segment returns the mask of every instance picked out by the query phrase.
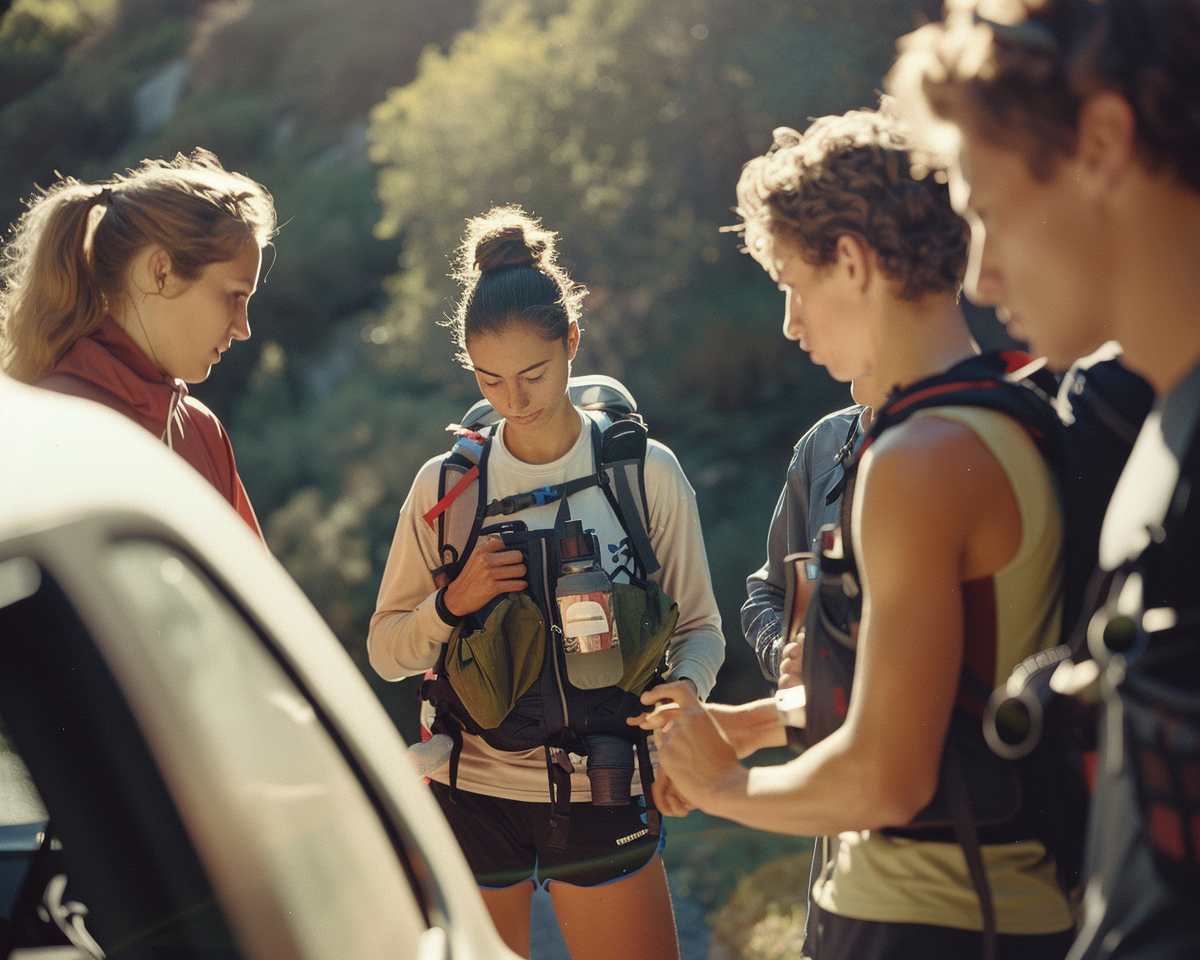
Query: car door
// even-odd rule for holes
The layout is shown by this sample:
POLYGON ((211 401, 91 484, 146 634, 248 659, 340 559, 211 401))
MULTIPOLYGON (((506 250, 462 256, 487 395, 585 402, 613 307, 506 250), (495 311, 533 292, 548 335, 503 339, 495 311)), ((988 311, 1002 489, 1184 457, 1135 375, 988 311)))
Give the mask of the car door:
POLYGON ((0 544, 0 725, 9 767, 0 766, 0 792, 21 788, 36 799, 33 818, 9 825, 8 851, 0 828, 0 956, 175 958, 431 958, 448 956, 448 937, 418 875, 428 866, 413 858, 331 724, 246 613, 198 558, 167 531, 119 518, 93 518, 0 544))

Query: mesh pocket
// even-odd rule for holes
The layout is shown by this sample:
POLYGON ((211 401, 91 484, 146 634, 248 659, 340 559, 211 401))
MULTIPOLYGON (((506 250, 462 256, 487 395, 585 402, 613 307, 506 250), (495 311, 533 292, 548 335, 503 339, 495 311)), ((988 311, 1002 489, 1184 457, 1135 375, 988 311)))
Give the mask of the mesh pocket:
POLYGON ((1138 661, 1129 667, 1120 688, 1125 715, 1126 741, 1146 833, 1163 879, 1194 890, 1200 888, 1200 637, 1194 636, 1166 644, 1152 644, 1138 661))

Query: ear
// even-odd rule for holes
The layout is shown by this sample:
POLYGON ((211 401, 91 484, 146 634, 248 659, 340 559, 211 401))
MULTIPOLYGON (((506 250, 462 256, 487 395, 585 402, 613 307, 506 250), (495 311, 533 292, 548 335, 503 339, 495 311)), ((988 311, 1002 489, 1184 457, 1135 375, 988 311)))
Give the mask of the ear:
POLYGON ((874 268, 871 248, 858 236, 851 234, 843 234, 838 240, 836 249, 837 259, 835 266, 839 273, 852 284, 854 289, 861 293, 865 291, 870 281, 874 268))
POLYGON ((172 264, 169 254, 161 247, 154 247, 146 260, 146 268, 152 292, 163 293, 172 275, 172 264))
POLYGON ((1103 194, 1111 193, 1136 161, 1136 121, 1133 109, 1124 97, 1114 91, 1102 91, 1089 98, 1081 108, 1077 129, 1077 143, 1076 160, 1086 183, 1103 194))
POLYGON ((567 357, 569 362, 574 360, 579 345, 580 337, 580 331, 578 322, 572 321, 569 326, 566 343, 567 351, 567 357))

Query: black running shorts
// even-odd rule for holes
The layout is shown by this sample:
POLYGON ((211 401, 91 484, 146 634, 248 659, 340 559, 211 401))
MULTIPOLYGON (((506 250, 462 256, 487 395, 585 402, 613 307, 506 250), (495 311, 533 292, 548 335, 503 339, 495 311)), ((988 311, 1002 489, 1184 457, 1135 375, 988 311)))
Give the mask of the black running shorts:
POLYGON ((645 866, 659 848, 660 838, 649 834, 643 797, 637 796, 627 806, 603 807, 588 803, 571 803, 567 849, 550 849, 550 803, 523 802, 458 791, 456 801, 451 801, 449 786, 434 781, 429 784, 481 888, 502 889, 534 878, 540 885, 552 880, 585 887, 596 886, 629 876, 645 866))

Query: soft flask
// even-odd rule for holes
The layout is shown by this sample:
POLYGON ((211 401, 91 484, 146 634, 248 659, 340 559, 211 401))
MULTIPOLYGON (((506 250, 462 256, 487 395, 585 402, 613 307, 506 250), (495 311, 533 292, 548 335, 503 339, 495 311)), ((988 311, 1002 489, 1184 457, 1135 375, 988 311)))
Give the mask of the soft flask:
MULTIPOLYGON (((594 534, 583 530, 581 520, 566 521, 565 535, 559 542, 562 567, 556 590, 556 599, 562 624, 568 680, 578 689, 596 689, 615 686, 623 677, 623 663, 613 609, 612 583, 601 566, 598 541, 594 534)), ((629 804, 634 763, 632 744, 622 737, 602 734, 593 734, 584 738, 588 751, 588 771, 593 803, 602 806, 629 804)))
POLYGON ((566 535, 559 542, 562 568, 555 592, 562 626, 568 677, 572 685, 580 689, 596 689, 619 684, 623 674, 623 664, 613 612, 613 595, 611 582, 601 566, 598 541, 594 534, 583 530, 581 521, 571 520, 566 522, 566 535))

